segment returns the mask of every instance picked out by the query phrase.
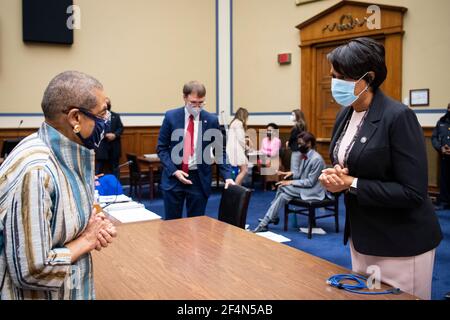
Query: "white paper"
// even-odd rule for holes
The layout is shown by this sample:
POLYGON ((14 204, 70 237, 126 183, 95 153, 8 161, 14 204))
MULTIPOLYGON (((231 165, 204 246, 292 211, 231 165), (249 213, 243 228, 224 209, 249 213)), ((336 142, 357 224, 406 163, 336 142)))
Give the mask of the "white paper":
POLYGON ((274 233, 270 231, 266 231, 268 232, 259 232, 255 234, 258 235, 268 239, 274 241, 281 243, 284 242, 288 242, 292 240, 281 235, 274 233))
POLYGON ((133 200, 129 197, 123 194, 120 195, 101 196, 99 197, 99 201, 102 205, 102 203, 107 203, 116 202, 114 203, 121 202, 129 202, 133 200))
POLYGON ((247 155, 250 156, 260 156, 265 154, 261 151, 250 151, 252 152, 248 152, 247 155))
POLYGON ((110 215, 119 221, 123 223, 127 223, 145 221, 161 219, 161 216, 144 208, 135 208, 137 209, 123 210, 117 210, 107 211, 110 215))
MULTIPOLYGON (((326 231, 321 228, 312 228, 312 234, 326 235, 326 231)), ((300 228, 300 231, 304 233, 308 233, 308 228, 300 228)))
POLYGON ((142 204, 135 202, 125 202, 123 203, 113 203, 105 207, 104 210, 105 211, 109 213, 111 212, 109 211, 126 210, 130 210, 135 209, 144 208, 146 207, 142 204))
POLYGON ((145 159, 146 158, 153 159, 159 159, 158 154, 144 154, 145 159))

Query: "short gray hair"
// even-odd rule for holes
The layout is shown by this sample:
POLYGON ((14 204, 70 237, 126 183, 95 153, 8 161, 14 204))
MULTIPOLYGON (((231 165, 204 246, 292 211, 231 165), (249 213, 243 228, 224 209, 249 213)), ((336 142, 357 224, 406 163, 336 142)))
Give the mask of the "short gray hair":
POLYGON ((41 105, 45 118, 49 119, 53 119, 60 113, 65 111, 70 107, 82 107, 86 109, 93 109, 98 103, 96 98, 95 89, 103 90, 103 85, 98 80, 91 76, 81 72, 75 71, 66 71, 59 74, 52 79, 45 90, 41 105))

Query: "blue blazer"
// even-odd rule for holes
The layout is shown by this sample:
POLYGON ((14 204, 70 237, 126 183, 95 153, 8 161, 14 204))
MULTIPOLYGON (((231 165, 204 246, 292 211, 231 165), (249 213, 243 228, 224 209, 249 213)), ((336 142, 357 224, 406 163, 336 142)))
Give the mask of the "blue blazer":
MULTIPOLYGON (((206 111, 202 110, 199 117, 199 133, 197 138, 196 151, 197 167, 201 184, 201 188, 205 195, 209 196, 211 192, 212 173, 211 164, 215 162, 219 163, 219 171, 224 179, 231 179, 231 171, 232 169, 227 160, 223 136, 220 130, 219 124, 217 116, 206 111), (214 157, 210 156, 213 149, 214 157), (217 143, 217 147, 213 146, 217 143)), ((174 188, 181 183, 173 174, 176 170, 181 170, 183 154, 183 145, 185 118, 185 106, 179 108, 167 111, 160 130, 158 139, 157 152, 163 166, 161 182, 161 186, 164 191, 168 191, 174 188)))

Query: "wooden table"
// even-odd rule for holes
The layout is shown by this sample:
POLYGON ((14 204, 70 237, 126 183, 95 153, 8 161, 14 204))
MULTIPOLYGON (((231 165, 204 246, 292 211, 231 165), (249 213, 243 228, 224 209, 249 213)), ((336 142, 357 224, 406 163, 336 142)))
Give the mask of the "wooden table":
POLYGON ((154 158, 138 157, 138 161, 143 164, 147 166, 149 171, 150 196, 150 200, 154 198, 154 172, 158 170, 161 166, 161 162, 159 158, 154 158))
POLYGON ((118 237, 111 246, 101 251, 93 253, 95 282, 97 299, 178 299, 182 300, 201 299, 237 299, 241 300, 278 299, 294 300, 301 299, 371 299, 415 299, 409 294, 373 296, 353 294, 328 286, 325 281, 329 276, 339 273, 350 273, 346 269, 291 247, 280 244, 211 218, 205 216, 166 221, 160 220, 143 223, 118 225, 118 237))

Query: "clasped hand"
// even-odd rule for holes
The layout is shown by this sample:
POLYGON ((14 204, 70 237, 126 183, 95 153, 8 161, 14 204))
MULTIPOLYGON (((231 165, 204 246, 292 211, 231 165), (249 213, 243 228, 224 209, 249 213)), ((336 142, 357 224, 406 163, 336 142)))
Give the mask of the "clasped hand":
POLYGON ((105 214, 102 212, 97 213, 95 208, 93 210, 88 225, 86 229, 83 233, 84 237, 88 239, 92 244, 96 243, 94 247, 99 252, 102 248, 106 248, 113 240, 113 238, 117 236, 117 232, 115 227, 110 220, 106 218, 105 214))
POLYGON ((349 176, 348 168, 343 168, 339 165, 337 165, 333 168, 329 168, 322 170, 322 174, 318 177, 320 182, 329 192, 336 193, 349 189, 355 177, 349 176))

